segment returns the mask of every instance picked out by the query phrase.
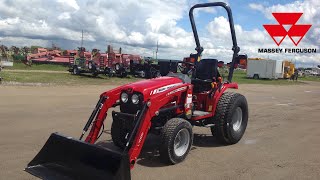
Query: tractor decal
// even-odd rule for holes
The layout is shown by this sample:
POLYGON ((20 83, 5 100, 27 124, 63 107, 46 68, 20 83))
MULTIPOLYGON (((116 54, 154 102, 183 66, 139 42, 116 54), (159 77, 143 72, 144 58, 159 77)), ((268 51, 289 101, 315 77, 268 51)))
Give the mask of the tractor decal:
POLYGON ((168 96, 177 92, 186 90, 188 88, 186 87, 183 87, 179 88, 168 93, 167 92, 167 96, 168 96))
POLYGON ((150 94, 151 95, 157 94, 165 91, 172 88, 183 84, 181 83, 177 83, 175 84, 169 85, 158 88, 151 91, 150 94))

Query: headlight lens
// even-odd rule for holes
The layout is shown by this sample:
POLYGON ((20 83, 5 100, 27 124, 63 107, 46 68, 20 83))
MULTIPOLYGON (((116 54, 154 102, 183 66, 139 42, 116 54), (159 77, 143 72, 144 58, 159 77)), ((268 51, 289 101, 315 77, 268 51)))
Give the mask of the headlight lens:
POLYGON ((124 92, 121 94, 121 100, 124 104, 125 103, 128 101, 128 94, 124 92))
POLYGON ((138 104, 139 102, 139 96, 137 94, 133 94, 131 98, 133 104, 138 104))

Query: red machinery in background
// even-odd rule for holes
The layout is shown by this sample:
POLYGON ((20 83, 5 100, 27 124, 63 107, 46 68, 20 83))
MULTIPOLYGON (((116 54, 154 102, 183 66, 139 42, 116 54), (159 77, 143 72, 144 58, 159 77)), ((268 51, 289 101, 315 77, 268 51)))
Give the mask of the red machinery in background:
POLYGON ((90 55, 90 57, 86 51, 84 47, 80 47, 76 54, 73 52, 68 52, 74 56, 70 56, 69 60, 70 66, 69 71, 73 74, 91 73, 93 76, 97 76, 99 74, 104 74, 110 76, 126 77, 130 65, 130 61, 140 62, 141 60, 140 56, 136 55, 125 54, 121 54, 121 47, 118 53, 113 50, 110 44, 106 53, 101 53, 99 49, 93 49, 90 55))

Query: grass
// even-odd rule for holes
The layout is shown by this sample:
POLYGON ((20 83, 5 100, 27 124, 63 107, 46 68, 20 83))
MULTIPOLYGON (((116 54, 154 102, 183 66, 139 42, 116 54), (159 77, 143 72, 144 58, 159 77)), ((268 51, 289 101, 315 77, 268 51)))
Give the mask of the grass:
POLYGON ((32 66, 31 67, 24 64, 20 62, 15 61, 13 65, 13 67, 5 67, 5 69, 16 70, 39 70, 56 71, 67 71, 68 69, 68 67, 63 65, 47 64, 32 64, 32 66))
POLYGON ((128 78, 122 78, 114 77, 110 78, 102 74, 95 78, 90 75, 72 75, 68 73, 57 73, 35 72, 21 72, 1 71, 0 75, 3 79, 3 82, 8 82, 31 83, 42 83, 46 84, 67 85, 94 85, 113 84, 118 85, 128 83, 139 80, 138 78, 126 77, 128 78))
MULTIPOLYGON (((40 83, 62 85, 97 85, 112 84, 119 85, 136 81, 141 80, 130 76, 126 78, 120 78, 114 77, 110 78, 106 76, 101 74, 96 78, 92 77, 90 74, 86 75, 84 74, 79 76, 77 75, 72 75, 69 73, 64 73, 68 68, 64 66, 60 65, 55 65, 47 64, 37 65, 35 64, 30 67, 25 66, 23 63, 15 63, 12 68, 6 68, 6 69, 31 70, 58 71, 55 73, 46 72, 18 71, 5 71, 0 72, 0 77, 2 77, 4 82, 34 83, 40 83)), ((239 70, 235 70, 233 78, 233 82, 236 82, 240 84, 260 84, 283 85, 288 85, 301 84, 301 81, 320 81, 320 77, 309 77, 299 78, 299 82, 295 82, 283 79, 273 80, 258 80, 250 79, 246 78, 246 72, 239 70)), ((225 76, 227 79, 227 73, 225 76)))
POLYGON ((313 81, 320 82, 320 76, 316 77, 318 76, 307 76, 299 78, 299 80, 308 81, 313 81))
POLYGON ((289 85, 300 84, 303 82, 299 81, 297 82, 295 81, 290 81, 286 79, 276 79, 278 80, 272 79, 255 79, 247 78, 246 76, 246 72, 241 70, 236 70, 234 73, 232 81, 241 84, 261 84, 278 85, 289 85))

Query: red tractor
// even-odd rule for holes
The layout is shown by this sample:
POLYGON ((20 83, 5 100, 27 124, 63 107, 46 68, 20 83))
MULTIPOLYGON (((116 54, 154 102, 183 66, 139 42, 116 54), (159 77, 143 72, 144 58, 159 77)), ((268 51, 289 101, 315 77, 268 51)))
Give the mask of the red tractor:
POLYGON ((79 140, 54 133, 50 137, 42 149, 28 165, 25 171, 43 179, 93 179, 97 180, 108 179, 131 179, 130 170, 136 163, 148 134, 152 133, 161 136, 161 141, 159 149, 161 160, 169 164, 176 164, 181 162, 187 157, 193 142, 192 126, 210 127, 213 135, 222 143, 228 145, 237 143, 242 138, 248 122, 248 107, 246 99, 243 95, 233 92, 225 92, 229 88, 238 89, 238 84, 231 82, 233 74, 234 66, 237 62, 240 49, 237 45, 231 9, 226 3, 220 2, 197 4, 190 9, 189 15, 198 53, 190 55, 196 60, 192 62, 184 62, 190 67, 185 74, 170 73, 166 76, 148 80, 144 80, 122 86, 102 93, 98 102, 84 128, 79 140), (233 56, 227 81, 223 82, 217 70, 218 59, 201 59, 202 48, 200 44, 193 16, 193 9, 213 6, 221 6, 227 11, 228 15, 233 43, 233 56), (114 143, 122 151, 114 151, 95 144, 103 131, 104 121, 107 115, 108 109, 120 105, 120 112, 112 111, 113 120, 111 130, 112 139, 114 143), (88 129, 88 135, 82 140, 88 129))

